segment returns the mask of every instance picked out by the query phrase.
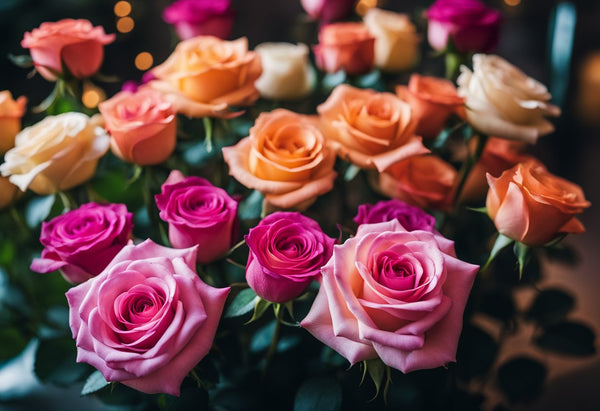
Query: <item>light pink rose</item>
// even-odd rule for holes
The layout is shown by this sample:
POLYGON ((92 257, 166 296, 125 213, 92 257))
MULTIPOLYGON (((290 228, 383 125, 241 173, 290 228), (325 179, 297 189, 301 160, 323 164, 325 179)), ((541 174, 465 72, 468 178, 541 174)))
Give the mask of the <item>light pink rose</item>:
POLYGON ((132 388, 147 393, 165 393, 178 396, 183 379, 208 353, 211 347, 229 288, 219 289, 208 286, 198 276, 195 270, 197 247, 186 249, 176 249, 166 248, 147 240, 140 245, 127 245, 98 276, 69 290, 66 294, 70 309, 69 322, 77 347, 77 362, 84 362, 96 367, 108 382, 118 381, 132 388))
POLYGON ((462 325, 463 313, 478 267, 455 258, 453 242, 436 233, 419 230, 408 232, 396 219, 385 223, 359 225, 356 235, 334 249, 333 256, 322 270, 322 284, 314 303, 301 325, 318 339, 338 352, 352 364, 379 357, 386 364, 403 372, 439 367, 454 361, 462 325))
POLYGON ((362 74, 370 71, 374 67, 375 38, 363 23, 347 22, 333 23, 322 27, 319 33, 319 44, 313 46, 313 50, 317 67, 328 73, 334 73, 340 70, 344 70, 347 74, 352 75, 362 74))

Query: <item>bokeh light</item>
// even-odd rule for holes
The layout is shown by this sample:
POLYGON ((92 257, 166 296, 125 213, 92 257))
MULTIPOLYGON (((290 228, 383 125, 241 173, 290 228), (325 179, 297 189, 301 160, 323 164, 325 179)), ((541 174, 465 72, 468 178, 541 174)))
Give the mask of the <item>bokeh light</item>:
POLYGON ((368 10, 377 6, 378 0, 359 0, 355 8, 357 14, 362 16, 366 14, 368 10))
POLYGON ((127 33, 133 30, 134 26, 134 21, 132 18, 128 17, 122 17, 117 20, 116 27, 119 32, 123 33, 127 33))
POLYGON ((150 53, 146 52, 141 52, 136 56, 135 61, 135 65, 137 69, 143 71, 148 69, 152 66, 153 62, 153 57, 150 53))
POLYGON ((119 1, 115 4, 114 9, 114 14, 119 17, 124 17, 129 15, 132 9, 130 3, 127 1, 119 1))

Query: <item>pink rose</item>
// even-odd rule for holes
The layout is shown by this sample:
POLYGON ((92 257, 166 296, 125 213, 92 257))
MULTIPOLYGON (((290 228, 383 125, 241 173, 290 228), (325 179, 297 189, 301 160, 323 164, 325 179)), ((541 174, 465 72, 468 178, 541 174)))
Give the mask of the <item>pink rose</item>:
POLYGON ((160 218, 169 223, 169 240, 174 248, 187 248, 196 245, 200 245, 197 255, 199 263, 203 264, 213 261, 225 253, 231 246, 236 237, 237 227, 237 213, 238 203, 229 196, 225 190, 214 186, 208 181, 202 178, 193 176, 185 178, 180 171, 173 170, 161 188, 161 193, 155 196, 157 206, 160 211, 160 218))
POLYGON ((501 20, 501 15, 499 11, 488 8, 478 0, 438 0, 425 12, 428 19, 428 40, 433 49, 444 50, 450 38, 457 50, 463 53, 474 52, 480 52, 489 53, 496 47, 499 39, 499 32, 501 20))
POLYGON ((363 204, 359 206, 357 215, 353 219, 358 225, 385 222, 396 219, 400 222, 403 227, 409 231, 418 230, 433 231, 435 226, 435 218, 420 208, 396 199, 381 201, 373 205, 371 204, 363 204))
POLYGON ((373 67, 374 63, 375 37, 371 34, 363 23, 347 22, 335 23, 322 27, 319 33, 319 44, 313 47, 316 65, 322 70, 328 73, 334 73, 340 70, 344 70, 348 75, 362 74, 370 71, 373 67))
POLYGON ((165 393, 178 396, 183 379, 210 350, 229 289, 216 289, 205 284, 198 276, 195 269, 197 247, 178 250, 164 247, 147 240, 139 245, 129 244, 120 252, 101 274, 88 281, 70 289, 66 294, 70 309, 69 322, 77 347, 77 362, 84 362, 96 367, 108 382, 118 381, 132 388, 147 393, 165 393))
POLYGON ((83 19, 76 20, 70 19, 64 19, 57 22, 45 22, 30 32, 26 32, 20 46, 30 49, 31 56, 38 72, 49 81, 56 81, 56 75, 63 75, 63 63, 73 77, 80 78, 90 77, 98 71, 102 63, 104 55, 104 46, 114 41, 115 34, 106 34, 101 26, 93 27, 90 21, 83 19))
POLYGON ((356 0, 301 0, 301 5, 309 16, 315 20, 319 20, 325 23, 342 19, 348 15, 351 12, 356 0))
POLYGON ((456 259, 453 242, 437 234, 420 230, 409 232, 395 220, 386 223, 360 225, 356 235, 334 249, 333 256, 322 270, 322 284, 314 303, 301 325, 318 339, 338 352, 352 363, 379 357, 386 364, 403 372, 438 367, 454 361, 462 324, 463 312, 478 266, 456 259))
POLYGON ((59 269, 70 283, 81 283, 99 274, 127 243, 131 235, 132 227, 132 214, 128 212, 125 204, 107 204, 87 203, 76 209, 54 218, 49 222, 42 222, 40 241, 45 248, 41 254, 41 258, 34 259, 31 265, 31 270, 41 273, 48 273, 59 269))
POLYGON ((232 10, 230 0, 180 0, 174 2, 163 11, 163 19, 168 23, 174 25, 176 31, 179 37, 183 40, 202 35, 210 35, 218 37, 222 39, 227 39, 232 27, 234 14, 232 10))
POLYGON ((332 254, 335 240, 324 234, 318 224, 313 220, 297 212, 275 212, 265 218, 245 236, 245 240, 250 250, 246 268, 246 279, 251 288, 263 299, 278 303, 286 302, 300 295, 314 279, 320 276, 321 267, 328 261, 332 254))

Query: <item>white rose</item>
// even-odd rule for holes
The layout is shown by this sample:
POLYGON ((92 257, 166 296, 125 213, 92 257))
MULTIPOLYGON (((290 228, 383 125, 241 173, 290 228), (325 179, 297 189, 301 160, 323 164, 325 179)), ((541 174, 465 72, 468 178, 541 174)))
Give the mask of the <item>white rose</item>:
POLYGON ((419 56, 418 49, 420 38, 416 32, 415 26, 411 23, 410 18, 406 15, 380 9, 376 8, 371 8, 363 18, 364 23, 371 34, 376 38, 375 43, 375 66, 386 71, 400 71, 409 69, 415 65, 419 56))
POLYGON ((523 141, 533 145, 539 137, 551 133, 555 127, 543 117, 560 115, 560 109, 548 102, 552 97, 545 86, 527 75, 505 60, 495 55, 475 54, 473 58, 473 73, 467 67, 461 66, 461 73, 457 79, 459 95, 465 98, 467 120, 475 129, 485 134, 507 139, 523 141))
POLYGON ((308 57, 309 49, 305 44, 277 43, 262 43, 254 49, 260 56, 263 68, 262 74, 255 83, 255 87, 259 90, 261 96, 269 99, 286 100, 290 100, 300 98, 311 92, 315 82, 315 72, 308 62, 308 57))
POLYGON ((99 158, 106 153, 109 147, 109 137, 103 128, 98 126, 95 120, 82 113, 71 112, 54 116, 50 116, 30 127, 24 129, 15 137, 15 147, 8 151, 5 155, 4 163, 0 165, 0 173, 4 176, 9 176, 10 181, 24 191, 28 188, 40 195, 44 195, 74 187, 91 178, 95 171, 99 158))

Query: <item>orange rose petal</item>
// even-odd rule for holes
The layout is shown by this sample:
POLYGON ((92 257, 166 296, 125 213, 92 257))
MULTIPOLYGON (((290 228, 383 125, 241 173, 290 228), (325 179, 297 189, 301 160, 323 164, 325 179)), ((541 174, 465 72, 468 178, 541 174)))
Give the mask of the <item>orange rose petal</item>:
POLYGON ((586 231, 585 228, 579 219, 573 217, 558 230, 561 233, 569 233, 578 234, 582 233, 586 231))
POLYGON ((328 192, 333 188, 334 182, 337 175, 335 171, 332 170, 320 178, 311 181, 301 186, 301 188, 297 190, 282 194, 266 194, 265 198, 267 201, 275 206, 286 209, 294 206, 311 199, 316 199, 318 196, 328 192))
POLYGON ((524 239, 529 229, 529 210, 521 190, 515 183, 511 182, 494 218, 494 222, 500 233, 510 238, 520 241, 524 239))

